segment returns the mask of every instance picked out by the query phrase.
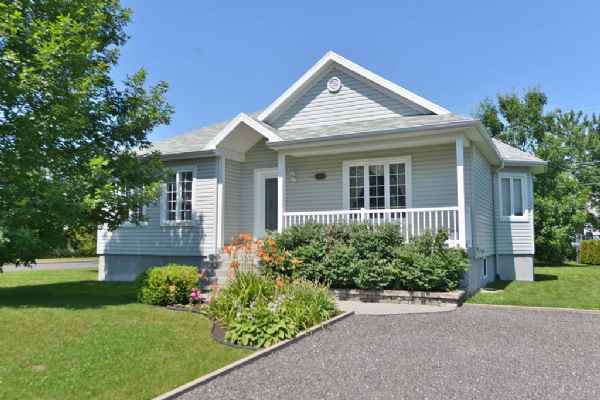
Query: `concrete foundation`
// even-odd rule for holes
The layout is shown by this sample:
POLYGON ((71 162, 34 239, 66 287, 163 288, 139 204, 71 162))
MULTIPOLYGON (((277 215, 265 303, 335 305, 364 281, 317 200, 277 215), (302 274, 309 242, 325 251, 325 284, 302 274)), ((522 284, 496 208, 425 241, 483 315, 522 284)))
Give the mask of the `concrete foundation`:
POLYGON ((530 281, 534 281, 534 270, 533 255, 500 255, 499 258, 498 274, 501 280, 509 280, 530 281))
POLYGON ((203 268, 214 269, 213 262, 206 260, 206 258, 201 256, 171 256, 149 255, 99 255, 98 266, 98 279, 101 281, 133 281, 143 272, 149 267, 162 266, 172 263, 197 266, 203 268))

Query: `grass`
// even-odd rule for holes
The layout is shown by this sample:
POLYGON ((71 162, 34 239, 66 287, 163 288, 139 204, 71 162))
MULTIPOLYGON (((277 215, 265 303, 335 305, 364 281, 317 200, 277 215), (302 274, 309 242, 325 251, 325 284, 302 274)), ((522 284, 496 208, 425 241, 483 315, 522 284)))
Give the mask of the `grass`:
POLYGON ((54 263, 65 262, 78 262, 93 261, 97 261, 98 258, 93 256, 89 256, 91 257, 66 257, 52 258, 48 258, 40 259, 36 260, 36 264, 54 263))
POLYGON ((169 390, 249 354, 246 350, 234 349, 215 343, 210 336, 210 321, 196 314, 169 311, 165 309, 135 303, 135 286, 130 283, 104 283, 95 281, 97 272, 93 269, 85 270, 23 271, 0 274, 0 399, 147 399, 169 390))
POLYGON ((511 282, 499 281, 487 286, 504 290, 498 293, 479 293, 469 299, 467 303, 511 305, 549 307, 570 308, 600 310, 600 266, 580 266, 566 265, 560 266, 535 267, 535 282, 515 281, 511 282))

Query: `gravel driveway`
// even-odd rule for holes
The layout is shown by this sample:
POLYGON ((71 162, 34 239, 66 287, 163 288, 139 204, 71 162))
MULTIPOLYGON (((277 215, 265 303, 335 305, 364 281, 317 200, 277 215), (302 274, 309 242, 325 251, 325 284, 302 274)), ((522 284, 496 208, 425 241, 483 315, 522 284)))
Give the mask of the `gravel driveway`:
POLYGON ((460 399, 600 399, 600 314, 509 309, 495 309, 465 306, 455 312, 390 316, 353 316, 264 358, 216 379, 183 395, 181 399, 460 399))

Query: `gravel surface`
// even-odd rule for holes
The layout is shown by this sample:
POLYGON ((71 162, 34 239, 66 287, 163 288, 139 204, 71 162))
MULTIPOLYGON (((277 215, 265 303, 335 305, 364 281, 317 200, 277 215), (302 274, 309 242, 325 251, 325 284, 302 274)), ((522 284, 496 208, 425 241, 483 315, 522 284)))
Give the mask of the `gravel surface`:
POLYGON ((465 306, 456 311, 445 313, 386 316, 352 316, 326 329, 228 374, 217 378, 182 395, 180 399, 450 399, 600 399, 600 314, 509 309, 493 309, 474 306, 465 306))

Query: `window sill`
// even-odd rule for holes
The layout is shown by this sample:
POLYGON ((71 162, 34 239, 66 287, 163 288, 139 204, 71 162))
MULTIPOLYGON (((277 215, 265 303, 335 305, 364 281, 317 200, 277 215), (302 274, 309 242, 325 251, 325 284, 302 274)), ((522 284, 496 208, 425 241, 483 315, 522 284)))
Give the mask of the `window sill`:
POLYGON ((125 223, 121 224, 120 228, 132 228, 143 227, 148 226, 148 222, 142 222, 138 224, 133 223, 129 222, 123 222, 125 223))
POLYGON ((168 221, 164 221, 159 225, 162 227, 191 227, 197 225, 197 222, 193 221, 172 221, 166 222, 168 221))
POLYGON ((527 215, 523 216, 501 216, 500 221, 503 222, 529 222, 529 216, 527 215))

